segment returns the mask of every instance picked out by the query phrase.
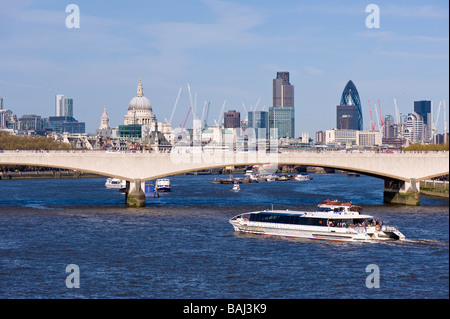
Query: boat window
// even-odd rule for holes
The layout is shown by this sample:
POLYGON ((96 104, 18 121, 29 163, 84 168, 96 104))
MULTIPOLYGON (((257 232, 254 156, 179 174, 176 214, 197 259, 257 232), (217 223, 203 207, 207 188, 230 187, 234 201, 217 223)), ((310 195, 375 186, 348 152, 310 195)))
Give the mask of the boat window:
POLYGON ((327 218, 312 218, 302 217, 298 215, 277 214, 269 213, 264 213, 262 212, 258 214, 251 214, 249 221, 274 223, 291 224, 304 225, 327 226, 327 218))

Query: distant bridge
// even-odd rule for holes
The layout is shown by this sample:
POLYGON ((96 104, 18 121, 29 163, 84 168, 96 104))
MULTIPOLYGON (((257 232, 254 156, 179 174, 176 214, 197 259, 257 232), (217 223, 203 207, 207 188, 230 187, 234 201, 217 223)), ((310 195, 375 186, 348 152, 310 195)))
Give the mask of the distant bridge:
POLYGON ((350 171, 385 179, 384 202, 419 205, 420 201, 420 181, 435 177, 449 174, 449 152, 414 153, 410 152, 398 153, 383 153, 367 152, 357 153, 325 152, 321 153, 305 152, 289 152, 277 153, 255 152, 230 152, 226 151, 204 152, 194 150, 189 153, 113 153, 98 151, 6 151, 0 154, 0 165, 19 165, 40 166, 76 170, 93 173, 110 177, 116 177, 130 182, 127 191, 127 203, 131 206, 140 206, 145 205, 145 197, 142 189, 145 181, 167 176, 181 174, 186 172, 231 166, 266 164, 314 166, 350 171))

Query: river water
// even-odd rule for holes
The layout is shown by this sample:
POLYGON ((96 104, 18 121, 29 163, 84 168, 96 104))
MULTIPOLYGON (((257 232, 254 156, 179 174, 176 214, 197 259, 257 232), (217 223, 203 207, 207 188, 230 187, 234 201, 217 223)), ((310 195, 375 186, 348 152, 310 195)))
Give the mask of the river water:
POLYGON ((383 181, 366 176, 348 177, 343 174, 313 174, 313 180, 304 182, 289 181, 241 185, 241 193, 231 193, 232 185, 211 185, 212 175, 194 176, 183 175, 171 177, 172 192, 163 194, 157 199, 148 199, 146 208, 126 208, 123 194, 104 188, 105 178, 33 180, 0 180, 0 298, 231 298, 287 298, 291 299, 330 298, 449 298, 449 200, 422 196, 421 206, 415 207, 382 204, 383 181), (242 212, 269 208, 311 210, 322 200, 335 198, 361 205, 364 213, 374 215, 388 224, 396 225, 407 238, 404 242, 347 243, 281 238, 235 233, 227 220, 242 212), (73 273, 65 268, 69 265, 77 265, 79 288, 67 288, 67 278, 73 273), (378 269, 378 286, 370 285, 374 274, 373 267, 378 269))

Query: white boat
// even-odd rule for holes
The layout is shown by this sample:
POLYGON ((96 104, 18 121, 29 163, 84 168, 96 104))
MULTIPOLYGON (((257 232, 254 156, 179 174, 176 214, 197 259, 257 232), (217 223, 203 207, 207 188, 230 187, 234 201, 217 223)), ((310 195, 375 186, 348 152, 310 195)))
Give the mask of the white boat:
POLYGON ((294 177, 294 180, 299 181, 303 181, 312 180, 312 177, 308 176, 310 175, 304 174, 299 174, 294 177))
POLYGON ((278 176, 274 174, 271 174, 266 176, 266 181, 269 182, 277 181, 278 180, 278 176))
POLYGON ((126 187, 126 182, 127 181, 116 178, 108 178, 105 183, 105 187, 109 189, 121 189, 126 187))
POLYGON ((166 178, 161 178, 163 179, 157 179, 155 183, 155 190, 158 192, 170 192, 171 190, 171 185, 170 180, 166 178))
POLYGON ((232 191, 236 192, 240 191, 240 188, 239 183, 234 183, 232 190, 232 191))
POLYGON ((404 240, 405 236, 394 226, 388 226, 373 218, 373 216, 360 214, 361 207, 347 203, 327 200, 318 205, 318 210, 313 212, 272 210, 258 211, 241 214, 234 217, 229 220, 235 231, 240 232, 279 236, 305 238, 322 240, 345 241, 399 240, 404 240))

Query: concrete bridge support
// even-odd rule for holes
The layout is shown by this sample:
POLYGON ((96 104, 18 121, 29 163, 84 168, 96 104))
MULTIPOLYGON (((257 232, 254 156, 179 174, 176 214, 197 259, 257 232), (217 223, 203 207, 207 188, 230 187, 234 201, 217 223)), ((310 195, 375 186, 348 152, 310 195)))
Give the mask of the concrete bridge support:
POLYGON ((135 179, 133 183, 132 181, 131 184, 128 180, 126 184, 126 189, 125 200, 128 207, 145 207, 145 194, 143 190, 143 188, 141 184, 143 184, 140 179, 135 179))
POLYGON ((413 178, 411 178, 410 181, 406 181, 390 179, 385 179, 384 194, 384 203, 389 203, 407 205, 420 205, 420 183, 413 178))

